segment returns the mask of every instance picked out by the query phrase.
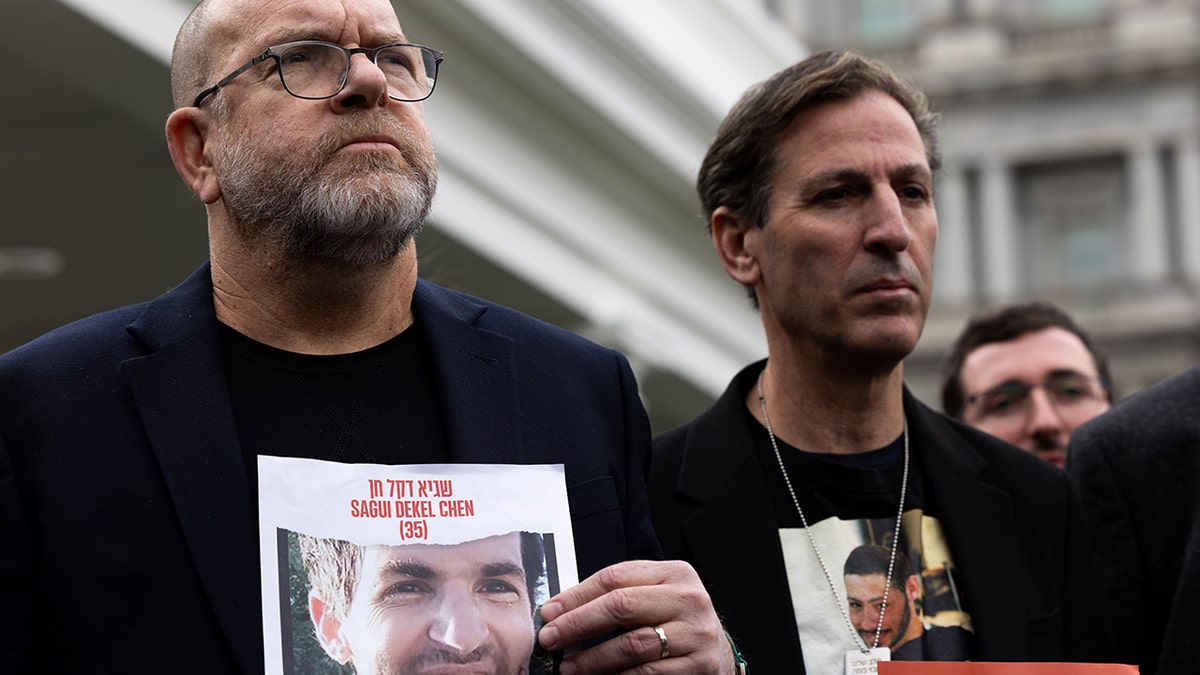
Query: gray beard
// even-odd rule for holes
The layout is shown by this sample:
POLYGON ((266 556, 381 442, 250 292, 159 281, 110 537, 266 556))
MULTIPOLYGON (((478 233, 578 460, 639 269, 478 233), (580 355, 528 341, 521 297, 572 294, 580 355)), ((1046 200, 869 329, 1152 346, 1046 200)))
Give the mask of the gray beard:
POLYGON ((362 267, 396 257, 419 232, 429 212, 437 182, 437 164, 431 153, 422 154, 414 135, 393 125, 392 131, 407 142, 404 165, 391 155, 367 154, 330 160, 346 134, 329 132, 307 153, 272 164, 263 161, 247 143, 222 144, 217 159, 222 198, 233 223, 245 239, 268 241, 289 258, 310 258, 362 267))

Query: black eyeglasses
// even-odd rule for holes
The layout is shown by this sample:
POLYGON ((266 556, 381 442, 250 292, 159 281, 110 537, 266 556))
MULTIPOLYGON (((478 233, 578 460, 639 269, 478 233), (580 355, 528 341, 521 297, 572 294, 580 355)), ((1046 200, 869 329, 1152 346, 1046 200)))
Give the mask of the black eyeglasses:
POLYGON ((359 53, 365 54, 384 74, 387 80, 389 97, 397 101, 412 102, 422 101, 431 95, 436 81, 438 67, 443 59, 443 52, 417 44, 399 43, 372 48, 348 48, 324 41, 304 40, 272 46, 211 86, 200 92, 191 105, 199 106, 202 101, 248 69, 267 59, 275 60, 281 82, 290 95, 304 99, 326 99, 335 96, 345 88, 352 55, 359 53))

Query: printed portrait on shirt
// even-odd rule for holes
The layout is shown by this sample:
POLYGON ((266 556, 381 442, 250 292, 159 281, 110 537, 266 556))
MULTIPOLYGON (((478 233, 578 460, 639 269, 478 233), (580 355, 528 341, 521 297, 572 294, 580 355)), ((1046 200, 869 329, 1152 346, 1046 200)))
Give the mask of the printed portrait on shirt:
POLYGON ((896 518, 845 520, 830 518, 811 524, 808 534, 802 528, 781 528, 780 533, 792 600, 808 672, 840 672, 845 653, 863 646, 890 648, 892 660, 962 660, 969 657, 974 643, 971 620, 955 576, 955 568, 939 521, 916 509, 903 513, 899 545, 894 554, 896 518), (817 559, 813 543, 823 559, 817 559))

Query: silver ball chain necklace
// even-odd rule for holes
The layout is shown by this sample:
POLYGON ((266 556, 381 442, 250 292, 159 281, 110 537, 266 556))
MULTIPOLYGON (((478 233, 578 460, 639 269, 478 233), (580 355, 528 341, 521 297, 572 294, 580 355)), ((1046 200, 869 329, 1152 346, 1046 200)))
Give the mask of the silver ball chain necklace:
POLYGON ((823 556, 809 529, 809 525, 801 507, 783 461, 767 410, 763 388, 764 368, 757 380, 757 395, 766 430, 789 494, 800 518, 806 534, 840 611, 858 649, 858 653, 851 652, 846 655, 846 672, 852 672, 852 668, 866 666, 874 672, 874 663, 879 660, 890 660, 890 649, 878 647, 890 591, 900 532, 909 471, 910 456, 908 426, 905 418, 903 430, 904 460, 899 504, 880 614, 872 645, 868 646, 855 629, 843 604, 823 556))

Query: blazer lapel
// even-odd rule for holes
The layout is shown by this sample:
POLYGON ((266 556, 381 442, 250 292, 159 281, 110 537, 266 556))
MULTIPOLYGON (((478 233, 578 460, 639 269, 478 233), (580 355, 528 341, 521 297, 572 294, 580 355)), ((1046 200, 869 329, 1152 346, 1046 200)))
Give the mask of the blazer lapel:
POLYGON ((929 492, 940 506, 939 515, 950 543, 956 568, 964 571, 962 577, 975 628, 979 657, 987 661, 989 654, 1005 654, 1005 660, 1023 660, 1020 656, 1028 652, 1026 617, 1022 594, 1016 590, 1026 587, 1019 562, 1011 558, 1019 549, 1014 516, 1009 496, 982 480, 987 466, 983 459, 931 418, 936 414, 920 406, 906 390, 906 410, 914 439, 918 439, 916 456, 929 492))
POLYGON ((413 309, 418 328, 422 330, 434 362, 452 461, 464 463, 522 463, 527 458, 523 443, 512 340, 506 336, 480 328, 476 324, 488 309, 487 305, 420 280, 413 298, 413 309))
POLYGON ((736 640, 746 645, 748 657, 752 663, 754 646, 770 645, 770 660, 775 663, 803 663, 776 520, 766 480, 757 457, 743 407, 740 384, 747 372, 758 373, 761 364, 744 370, 708 412, 698 418, 689 436, 677 488, 679 492, 701 506, 683 522, 684 537, 701 578, 738 580, 733 588, 710 587, 718 613, 727 617, 736 640), (738 634, 739 626, 755 626, 754 635, 738 634))
MULTIPOLYGON (((151 353, 122 363, 151 444, 169 488, 190 552, 217 618, 244 671, 260 671, 262 642, 261 598, 255 492, 246 475, 224 375, 217 324, 211 301, 210 270, 206 264, 176 289, 153 301, 128 331, 146 344, 151 353)), ((512 343, 508 337, 474 326, 488 306, 421 281, 414 296, 414 312, 432 353, 446 421, 451 458, 455 462, 514 463, 524 458, 512 343)))
POLYGON ((745 647, 752 663, 755 652, 753 645, 771 645, 773 662, 802 663, 802 655, 777 526, 767 495, 766 484, 757 461, 753 460, 731 475, 720 491, 709 498, 701 509, 683 523, 684 538, 693 554, 698 573, 702 579, 738 580, 734 587, 709 589, 718 613, 728 618, 734 638, 745 647), (739 631, 739 626, 755 626, 753 637, 739 631))
POLYGON ((209 269, 206 264, 179 287, 149 304, 145 314, 127 329, 151 348, 151 354, 122 363, 148 437, 169 489, 187 544, 217 619, 245 672, 261 671, 262 628, 256 507, 246 473, 224 378, 216 320, 212 308, 209 269))

